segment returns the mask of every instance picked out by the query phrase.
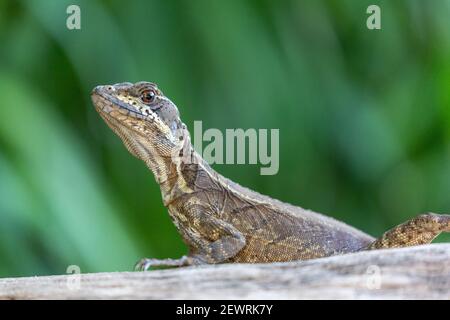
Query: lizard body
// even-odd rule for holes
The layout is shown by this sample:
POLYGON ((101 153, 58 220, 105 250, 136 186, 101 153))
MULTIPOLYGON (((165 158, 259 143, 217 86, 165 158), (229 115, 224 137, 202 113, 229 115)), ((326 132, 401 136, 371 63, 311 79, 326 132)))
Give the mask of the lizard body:
POLYGON ((139 82, 134 84, 126 83, 96 87, 92 93, 92 100, 97 111, 107 124, 122 140, 131 154, 144 161, 155 177, 160 186, 163 200, 171 218, 189 249, 189 254, 179 259, 142 259, 137 268, 145 270, 151 266, 181 266, 197 264, 241 262, 245 263, 276 262, 317 258, 363 250, 414 245, 431 242, 440 232, 450 231, 450 215, 423 214, 390 230, 378 240, 352 227, 329 217, 273 199, 241 186, 222 176, 212 169, 193 148, 187 128, 181 121, 177 107, 153 83, 139 82))

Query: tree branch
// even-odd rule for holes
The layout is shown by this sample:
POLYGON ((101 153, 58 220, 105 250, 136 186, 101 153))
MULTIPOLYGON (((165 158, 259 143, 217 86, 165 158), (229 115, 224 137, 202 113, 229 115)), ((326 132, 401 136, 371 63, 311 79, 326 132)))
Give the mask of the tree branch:
POLYGON ((75 275, 0 279, 0 299, 354 299, 450 299, 450 244, 434 244, 407 248, 363 252, 300 262, 269 264, 228 264, 142 272, 82 274, 78 289, 75 275))

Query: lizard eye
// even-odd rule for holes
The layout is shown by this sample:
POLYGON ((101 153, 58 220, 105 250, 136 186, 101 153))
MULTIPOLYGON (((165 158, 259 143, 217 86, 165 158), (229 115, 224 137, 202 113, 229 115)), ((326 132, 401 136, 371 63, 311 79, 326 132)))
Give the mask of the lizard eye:
POLYGON ((141 99, 145 104, 149 104, 154 102, 155 101, 155 97, 156 95, 154 91, 150 90, 144 90, 141 95, 141 99))

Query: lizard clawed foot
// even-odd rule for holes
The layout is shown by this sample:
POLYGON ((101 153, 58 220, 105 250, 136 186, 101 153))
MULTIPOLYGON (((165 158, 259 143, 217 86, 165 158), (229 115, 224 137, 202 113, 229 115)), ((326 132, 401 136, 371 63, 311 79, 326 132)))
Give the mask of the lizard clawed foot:
POLYGON ((154 259, 144 258, 137 262, 134 268, 135 271, 147 271, 149 268, 154 267, 178 267, 187 266, 192 264, 192 260, 190 257, 184 256, 182 258, 178 259, 154 259))

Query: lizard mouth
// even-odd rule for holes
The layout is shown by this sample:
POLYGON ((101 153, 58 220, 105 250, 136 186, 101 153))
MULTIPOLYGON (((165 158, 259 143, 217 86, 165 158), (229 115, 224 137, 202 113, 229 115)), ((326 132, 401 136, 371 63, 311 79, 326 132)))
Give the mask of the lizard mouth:
POLYGON ((141 106, 134 106, 132 101, 130 98, 130 103, 126 102, 114 95, 112 90, 112 86, 97 86, 92 90, 91 94, 91 98, 95 107, 99 111, 110 115, 112 111, 117 111, 124 115, 139 119, 152 119, 155 117, 155 113, 149 108, 145 108, 141 106))

